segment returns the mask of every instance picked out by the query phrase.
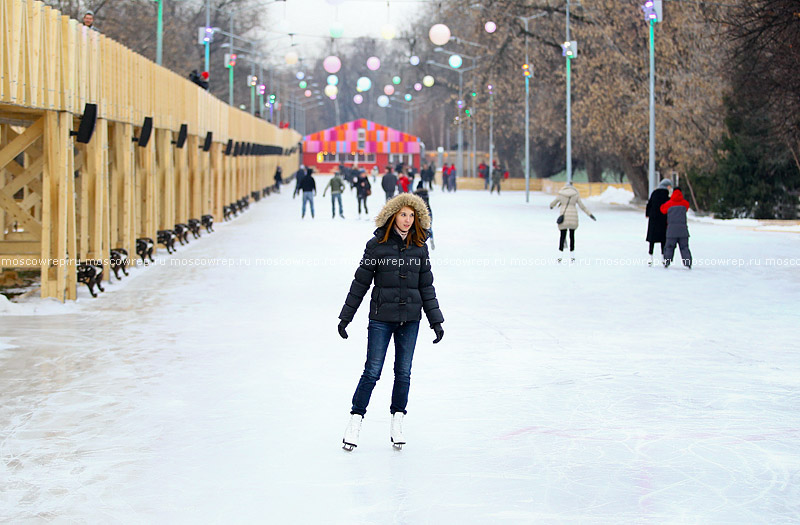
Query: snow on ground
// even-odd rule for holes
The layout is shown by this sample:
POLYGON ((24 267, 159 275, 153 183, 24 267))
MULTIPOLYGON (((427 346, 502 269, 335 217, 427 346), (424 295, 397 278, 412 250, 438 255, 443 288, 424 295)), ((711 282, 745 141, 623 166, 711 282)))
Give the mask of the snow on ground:
MULTIPOLYGON (((68 313, 0 317, 0 517, 11 522, 172 523, 220 522, 337 523, 788 523, 800 516, 800 347, 797 343, 800 236, 690 223, 694 270, 646 266, 645 220, 641 210, 588 202, 598 222, 581 215, 576 263, 556 265, 557 211, 546 208, 553 196, 504 192, 500 197, 479 192, 441 193, 432 192, 436 249, 432 254, 436 288, 445 318, 443 342, 434 346, 427 324, 419 331, 405 431, 409 444, 399 453, 389 443, 390 364, 376 387, 357 450, 347 453, 340 448, 352 396, 365 360, 367 309, 363 304, 343 341, 336 333, 337 316, 373 224, 357 218, 353 193, 344 194, 346 220, 330 218, 329 199, 316 198, 317 218, 300 220, 300 202, 285 189, 171 256, 160 252, 156 262, 92 300, 84 285, 68 313)), ((382 201, 377 190, 369 200, 372 217, 382 201)))
POLYGON ((629 205, 632 200, 633 200, 634 196, 633 192, 620 188, 610 186, 601 194, 588 197, 582 200, 587 202, 608 204, 629 205))

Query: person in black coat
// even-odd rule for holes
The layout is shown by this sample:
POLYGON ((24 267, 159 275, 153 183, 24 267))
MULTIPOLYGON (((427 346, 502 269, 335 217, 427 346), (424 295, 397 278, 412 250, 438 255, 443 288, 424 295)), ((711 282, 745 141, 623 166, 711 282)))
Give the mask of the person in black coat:
POLYGON ((361 207, 363 201, 364 213, 368 215, 367 198, 371 193, 371 186, 365 172, 361 172, 358 176, 356 183, 356 193, 357 195, 359 218, 361 214, 361 207))
POLYGON ((418 196, 405 193, 391 199, 377 216, 374 237, 369 240, 340 314, 338 330, 341 337, 347 339, 346 327, 352 321, 357 310, 373 282, 369 314, 367 360, 362 374, 352 399, 351 416, 343 441, 346 449, 350 450, 357 445, 358 435, 373 390, 380 377, 390 340, 394 339, 395 348, 394 379, 390 409, 392 416, 391 438, 396 447, 406 443, 402 435, 402 420, 406 412, 410 382, 410 371, 423 309, 436 336, 434 343, 440 342, 444 334, 442 327, 444 319, 436 297, 426 240, 426 230, 430 228, 430 218, 424 201, 418 196))
POLYGON ((301 217, 304 218, 306 211, 306 203, 310 204, 310 211, 313 219, 315 215, 314 208, 314 197, 316 194, 316 186, 315 181, 312 175, 313 171, 313 168, 309 167, 304 178, 300 181, 299 190, 302 191, 302 212, 301 217))
POLYGON ((670 179, 664 179, 660 183, 657 189, 654 190, 649 199, 646 208, 646 216, 648 219, 648 226, 646 240, 649 244, 649 265, 653 264, 654 243, 659 243, 661 246, 661 253, 663 258, 666 239, 667 225, 667 216, 660 211, 660 206, 670 199, 669 189, 673 186, 670 179))
POLYGON ((386 166, 386 172, 383 176, 381 185, 386 195, 386 199, 387 203, 394 195, 397 187, 397 177, 392 171, 391 166, 386 166))
POLYGON ((276 192, 280 193, 280 186, 282 183, 282 167, 277 165, 276 170, 274 177, 276 192))

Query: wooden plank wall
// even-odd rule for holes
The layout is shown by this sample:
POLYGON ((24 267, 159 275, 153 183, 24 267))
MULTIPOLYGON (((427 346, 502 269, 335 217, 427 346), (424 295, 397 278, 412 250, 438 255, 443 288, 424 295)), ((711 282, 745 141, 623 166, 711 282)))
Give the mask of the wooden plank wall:
POLYGON ((12 267, 21 256, 38 257, 42 280, 42 297, 76 299, 76 261, 93 258, 107 261, 110 248, 125 248, 133 258, 137 237, 156 238, 158 229, 171 229, 175 224, 210 213, 220 220, 223 206, 273 184, 275 168, 281 164, 286 175, 297 168, 300 154, 268 156, 228 156, 223 153, 228 141, 293 148, 302 138, 295 130, 284 130, 224 103, 196 85, 38 1, 4 0, 0 2, 0 267, 12 267), (98 120, 90 143, 78 145, 69 132, 77 130, 86 103, 98 104, 98 120), (153 119, 153 133, 146 148, 135 143, 146 116, 153 119), (173 144, 183 123, 189 128, 185 147, 180 149, 173 144), (208 153, 201 148, 208 132, 214 137, 208 153), (22 201, 13 197, 20 189, 24 192, 22 201))

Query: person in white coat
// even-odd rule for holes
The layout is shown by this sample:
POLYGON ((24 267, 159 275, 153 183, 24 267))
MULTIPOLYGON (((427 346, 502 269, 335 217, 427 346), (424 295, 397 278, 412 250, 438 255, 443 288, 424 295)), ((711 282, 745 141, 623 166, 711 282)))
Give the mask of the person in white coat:
MULTIPOLYGON (((567 234, 569 231, 569 242, 571 259, 574 261, 575 240, 575 231, 578 227, 579 223, 577 208, 579 206, 591 219, 596 221, 595 217, 586 207, 580 198, 578 190, 569 182, 558 193, 555 199, 550 205, 550 210, 559 205, 561 212, 557 219, 557 225, 560 232, 559 251, 563 253, 566 242, 567 234)), ((558 261, 561 262, 562 258, 560 255, 558 261)))

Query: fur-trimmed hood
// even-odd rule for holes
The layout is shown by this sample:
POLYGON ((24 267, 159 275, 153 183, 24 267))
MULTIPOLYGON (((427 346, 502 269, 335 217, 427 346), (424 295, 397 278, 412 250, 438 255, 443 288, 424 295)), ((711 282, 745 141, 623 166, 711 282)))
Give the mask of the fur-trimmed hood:
POLYGON ((431 222, 427 207, 423 199, 416 195, 408 193, 402 193, 388 200, 382 209, 375 219, 375 223, 378 228, 384 227, 387 223, 402 207, 407 206, 413 209, 417 218, 419 219, 420 225, 424 230, 430 230, 431 222))

